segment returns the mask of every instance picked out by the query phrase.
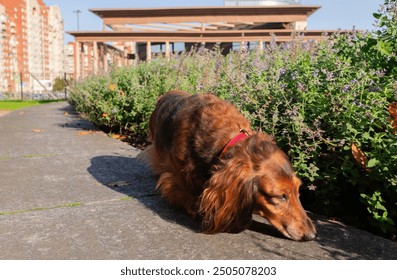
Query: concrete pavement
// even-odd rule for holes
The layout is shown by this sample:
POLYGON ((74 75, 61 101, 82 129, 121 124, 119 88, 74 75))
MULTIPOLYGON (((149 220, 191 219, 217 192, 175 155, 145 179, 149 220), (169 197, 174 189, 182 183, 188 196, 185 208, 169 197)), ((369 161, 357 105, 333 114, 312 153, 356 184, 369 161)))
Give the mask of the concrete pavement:
POLYGON ((301 243, 284 239, 263 223, 257 216, 250 229, 238 234, 226 234, 207 235, 199 233, 199 226, 188 217, 170 208, 155 189, 155 178, 147 167, 136 159, 139 151, 125 143, 112 139, 75 114, 73 107, 64 101, 17 110, 0 118, 0 259, 397 259, 397 243, 316 215, 311 215, 318 229, 318 238, 314 241, 301 243))

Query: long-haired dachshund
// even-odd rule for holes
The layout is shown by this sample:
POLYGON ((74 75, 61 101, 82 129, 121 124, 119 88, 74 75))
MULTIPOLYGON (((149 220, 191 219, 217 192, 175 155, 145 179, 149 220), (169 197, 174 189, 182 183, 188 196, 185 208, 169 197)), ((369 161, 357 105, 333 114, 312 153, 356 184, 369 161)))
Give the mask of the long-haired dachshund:
POLYGON ((203 232, 207 233, 228 232, 239 232, 247 228, 252 218, 252 214, 256 213, 265 218, 280 232, 288 238, 295 240, 313 240, 316 235, 316 230, 301 204, 299 198, 300 181, 297 177, 286 155, 278 148, 272 136, 264 133, 251 131, 249 123, 233 105, 210 94, 191 95, 182 91, 170 91, 160 98, 150 118, 149 129, 153 144, 148 153, 151 166, 159 177, 157 187, 169 203, 184 210, 193 217, 200 219, 203 232))

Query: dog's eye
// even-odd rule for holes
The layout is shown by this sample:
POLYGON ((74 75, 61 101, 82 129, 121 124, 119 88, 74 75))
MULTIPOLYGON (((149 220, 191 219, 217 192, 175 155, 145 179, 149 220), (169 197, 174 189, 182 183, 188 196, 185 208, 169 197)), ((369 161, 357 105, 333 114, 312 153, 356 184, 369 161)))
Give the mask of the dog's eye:
POLYGON ((289 199, 288 198, 286 194, 284 194, 280 196, 279 195, 278 199, 283 202, 285 202, 289 199))

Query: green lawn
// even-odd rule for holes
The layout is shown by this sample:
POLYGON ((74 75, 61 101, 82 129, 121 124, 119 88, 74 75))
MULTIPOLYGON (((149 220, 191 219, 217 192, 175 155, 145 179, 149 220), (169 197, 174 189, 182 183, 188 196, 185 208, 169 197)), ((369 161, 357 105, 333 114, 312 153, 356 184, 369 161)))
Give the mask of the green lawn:
POLYGON ((55 100, 37 100, 21 101, 8 100, 4 101, 0 101, 0 110, 16 110, 22 108, 38 105, 47 103, 52 102, 58 102, 55 100))

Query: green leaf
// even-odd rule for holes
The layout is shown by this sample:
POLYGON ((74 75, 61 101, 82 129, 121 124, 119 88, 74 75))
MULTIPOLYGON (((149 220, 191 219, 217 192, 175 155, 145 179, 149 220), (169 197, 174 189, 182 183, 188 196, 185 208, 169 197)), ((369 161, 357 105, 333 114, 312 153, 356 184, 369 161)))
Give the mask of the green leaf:
POLYGON ((387 210, 384 205, 382 205, 380 201, 377 201, 374 208, 380 210, 385 211, 387 214, 386 210, 387 212, 387 210))
POLYGON ((362 136, 364 139, 371 139, 371 137, 369 133, 368 132, 364 132, 362 136))
POLYGON ((374 167, 380 163, 380 161, 375 158, 373 158, 369 160, 367 164, 367 167, 370 168, 374 167))
POLYGON ((347 130, 355 134, 358 134, 358 131, 354 128, 353 127, 350 123, 347 123, 346 126, 347 130))
POLYGON ((378 41, 377 47, 378 51, 384 55, 389 55, 391 53, 392 49, 392 47, 390 43, 388 42, 382 41, 378 41))

